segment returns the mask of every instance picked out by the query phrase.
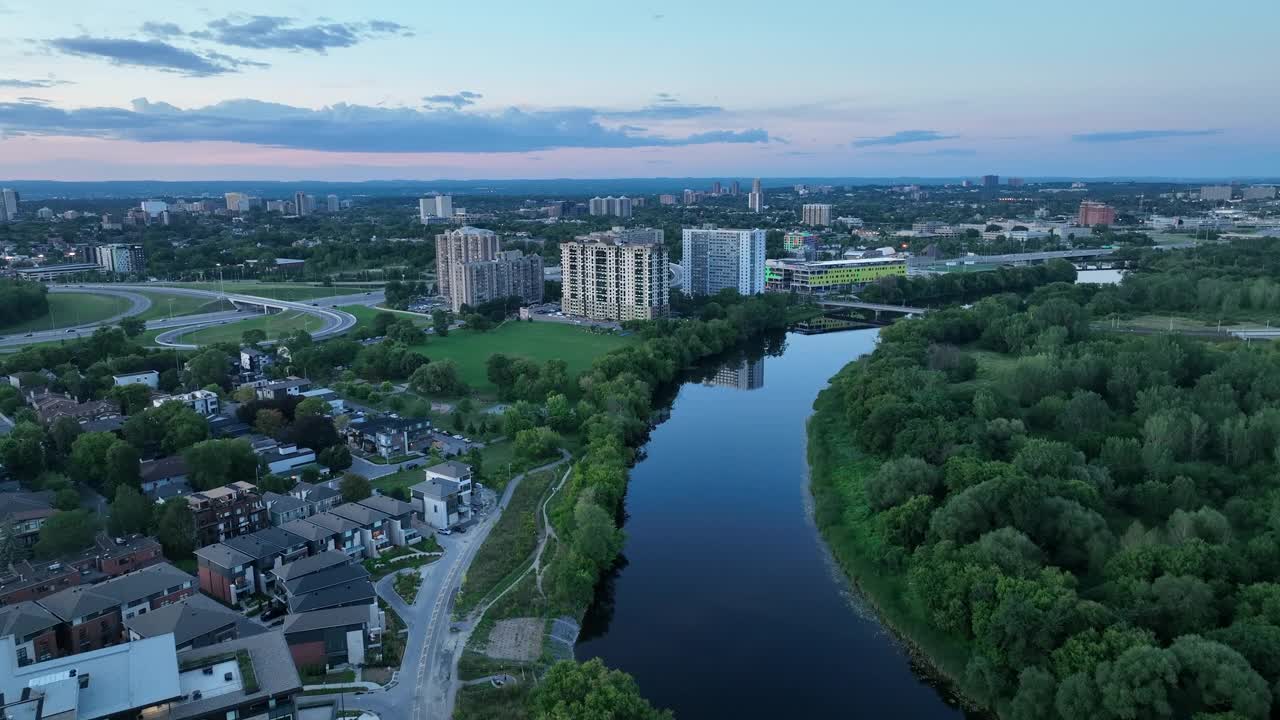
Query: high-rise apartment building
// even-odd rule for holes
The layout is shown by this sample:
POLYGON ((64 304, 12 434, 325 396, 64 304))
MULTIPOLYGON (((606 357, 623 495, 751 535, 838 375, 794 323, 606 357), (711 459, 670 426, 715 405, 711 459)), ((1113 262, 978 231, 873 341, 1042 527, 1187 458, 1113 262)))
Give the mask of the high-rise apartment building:
POLYGON ((455 299, 454 287, 462 287, 465 263, 496 260, 499 250, 499 239, 493 231, 467 226, 436 235, 437 281, 440 295, 446 299, 455 311, 459 310, 463 303, 460 296, 455 299))
POLYGON ((765 280, 765 231, 761 229, 743 230, 710 227, 686 228, 682 231, 683 255, 681 264, 683 292, 690 295, 710 295, 725 289, 734 289, 745 295, 763 292, 765 280))
POLYGON ((621 321, 662 317, 668 313, 669 305, 668 257, 663 241, 663 230, 643 228, 630 229, 615 228, 611 231, 592 233, 561 243, 562 307, 565 314, 599 320, 621 321))
POLYGON ((315 210, 315 197, 306 193, 301 191, 296 191, 294 197, 294 206, 295 214, 299 216, 305 216, 313 214, 315 210))
POLYGON ((626 218, 632 216, 633 201, 626 196, 616 197, 611 196, 603 197, 597 197, 589 199, 589 214, 593 216, 609 216, 626 218))
POLYGON ((542 258, 538 255, 524 255, 519 249, 497 253, 497 257, 492 260, 464 262, 455 277, 456 282, 451 288, 450 301, 455 313, 465 305, 474 307, 490 301, 511 297, 520 297, 524 303, 539 303, 543 300, 544 279, 542 258))
POLYGON ((711 186, 711 193, 714 195, 720 195, 722 190, 722 185, 720 181, 714 181, 711 186))
POLYGON ((659 205, 675 205, 677 201, 676 196, 672 194, 663 194, 659 196, 659 205))
POLYGON ((740 184, 738 180, 732 180, 730 187, 730 194, 735 197, 740 195, 740 184))
POLYGON ((104 271, 124 274, 141 273, 145 271, 145 254, 142 244, 133 244, 115 243, 98 246, 95 250, 97 263, 103 267, 104 271))
POLYGON ((1024 186, 1025 182, 1023 178, 1019 177, 1008 177, 1007 183, 1009 187, 1020 187, 1024 186))
POLYGON ((326 198, 326 211, 329 213, 337 213, 340 209, 340 204, 338 196, 334 194, 329 194, 326 198))
POLYGON ((454 216, 454 209, 451 195, 436 195, 433 202, 434 208, 434 216, 440 218, 449 219, 454 216))
POLYGON ((235 212, 239 211, 241 199, 246 197, 243 193, 235 192, 229 192, 224 195, 226 203, 226 209, 229 211, 235 212))
POLYGON ((3 207, 3 211, 6 220, 13 220, 17 218, 19 211, 19 205, 20 197, 18 192, 10 188, 0 189, 0 203, 3 207))
POLYGON ((982 178, 982 186, 985 188, 996 188, 999 184, 999 175, 984 175, 982 178))
POLYGON ((1233 188, 1229 185, 1222 186, 1205 186, 1200 189, 1200 199, 1203 201, 1220 201, 1225 202, 1231 200, 1233 195, 1233 188))
POLYGON ((1081 226, 1090 227, 1097 225, 1111 226, 1115 221, 1116 213, 1114 208, 1104 203, 1093 201, 1082 201, 1079 207, 1077 219, 1077 224, 1081 226))
POLYGON ((764 196, 761 185, 760 178, 753 179, 752 189, 748 197, 748 207, 753 212, 761 212, 764 205, 764 196))
POLYGON ((683 204, 688 205, 696 204, 698 199, 698 192, 691 189, 684 189, 682 195, 683 204))
POLYGON ((804 225, 825 227, 831 225, 831 215, 832 205, 828 204, 813 203, 802 205, 802 221, 804 225))
POLYGON ((1270 200, 1277 198, 1277 186, 1251 186, 1243 190, 1242 198, 1245 200, 1270 200))

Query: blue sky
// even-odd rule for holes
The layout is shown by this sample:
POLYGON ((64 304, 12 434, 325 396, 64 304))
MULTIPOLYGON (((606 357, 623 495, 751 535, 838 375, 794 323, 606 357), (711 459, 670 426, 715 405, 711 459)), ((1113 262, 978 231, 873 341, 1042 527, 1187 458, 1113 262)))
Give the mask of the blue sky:
POLYGON ((1248 176, 1280 174, 1280 94, 1275 87, 1280 3, 1244 0, 1222 12, 1200 2, 822 2, 472 2, 468 3, 350 2, 225 3, 197 8, 179 4, 61 0, 55 5, 0 0, 0 177, 39 179, 334 179, 814 175, 857 176, 1076 175, 1248 176))

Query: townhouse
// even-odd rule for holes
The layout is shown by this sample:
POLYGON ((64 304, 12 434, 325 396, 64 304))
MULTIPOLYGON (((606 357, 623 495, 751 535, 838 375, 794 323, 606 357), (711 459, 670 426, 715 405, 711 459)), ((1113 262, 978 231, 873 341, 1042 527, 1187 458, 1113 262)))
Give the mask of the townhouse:
POLYGON ((68 654, 94 650, 121 642, 124 637, 123 621, 137 615, 142 615, 195 593, 197 584, 195 578, 165 562, 94 585, 72 587, 38 600, 40 605, 65 623, 65 629, 59 632, 59 643, 68 654))

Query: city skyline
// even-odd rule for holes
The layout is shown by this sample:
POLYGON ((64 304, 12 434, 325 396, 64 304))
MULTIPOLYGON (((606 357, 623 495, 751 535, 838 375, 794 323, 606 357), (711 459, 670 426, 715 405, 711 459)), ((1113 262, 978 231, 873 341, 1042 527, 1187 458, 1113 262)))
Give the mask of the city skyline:
POLYGON ((396 3, 343 4, 322 1, 270 12, 242 3, 202 9, 122 3, 106 8, 75 0, 59 14, 0 0, 0 150, 6 179, 305 180, 819 176, 974 176, 993 171, 1016 176, 1236 176, 1273 174, 1280 163, 1280 143, 1268 130, 1280 121, 1280 99, 1261 90, 1277 54, 1262 36, 1280 17, 1276 5, 1252 0, 1240 10, 1256 20, 1244 26, 1189 3, 1164 4, 1158 10, 1086 2, 1061 7, 933 4, 928 10, 805 2, 788 7, 787 16, 822 21, 783 23, 774 7, 747 1, 730 18, 720 9, 661 2, 642 8, 604 8, 573 1, 550 9, 505 2, 439 12, 396 3), (1071 42, 1084 18, 1102 15, 1108 22, 1088 24, 1088 42, 1071 42), (1205 60, 1232 48, 1232 70, 1205 60))

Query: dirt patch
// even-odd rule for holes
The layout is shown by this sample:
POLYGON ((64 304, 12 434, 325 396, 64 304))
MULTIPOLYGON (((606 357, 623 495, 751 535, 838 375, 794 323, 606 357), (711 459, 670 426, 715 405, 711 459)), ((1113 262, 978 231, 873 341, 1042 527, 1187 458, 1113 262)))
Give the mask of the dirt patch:
POLYGON ((539 618, 516 618, 497 622, 490 633, 488 647, 484 653, 492 658, 530 662, 535 660, 541 655, 542 643, 545 621, 539 618))
POLYGON ((394 672, 392 668, 379 668, 365 667, 362 673, 362 680, 369 682, 373 682, 379 684, 385 684, 390 681, 394 672))

